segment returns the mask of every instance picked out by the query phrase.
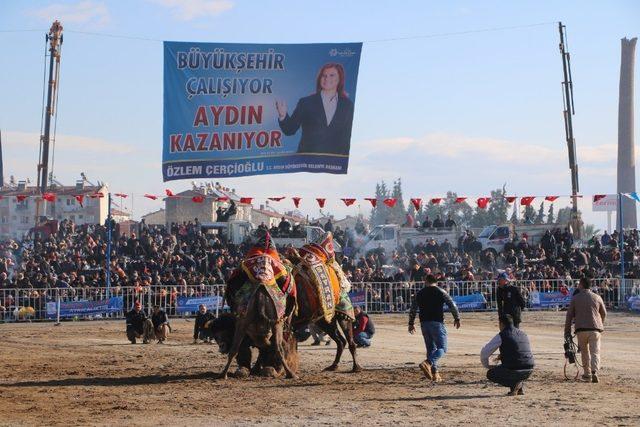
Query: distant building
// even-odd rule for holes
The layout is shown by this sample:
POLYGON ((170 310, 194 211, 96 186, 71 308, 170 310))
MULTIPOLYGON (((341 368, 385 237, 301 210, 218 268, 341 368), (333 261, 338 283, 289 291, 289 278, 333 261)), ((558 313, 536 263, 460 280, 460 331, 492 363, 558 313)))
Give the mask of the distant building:
POLYGON ((307 220, 302 216, 294 215, 291 211, 284 214, 277 211, 269 205, 260 205, 258 209, 252 209, 250 221, 256 228, 262 224, 264 224, 268 227, 277 226, 283 217, 293 225, 303 223, 307 220))
POLYGON ((65 219, 73 221, 76 225, 93 224, 103 224, 106 220, 108 212, 108 188, 104 185, 89 185, 84 181, 78 181, 75 186, 53 186, 50 191, 56 198, 55 202, 46 202, 42 199, 38 187, 28 186, 22 181, 16 186, 11 187, 5 186, 0 189, 0 238, 21 238, 29 232, 36 224, 38 217, 44 217, 60 221, 65 219), (28 196, 23 200, 18 202, 18 196, 28 196), (77 199, 82 198, 82 203, 77 199), (104 197, 99 197, 100 193, 104 197))
POLYGON ((159 210, 146 214, 141 217, 147 225, 166 225, 166 220, 165 209, 159 209, 159 210))
POLYGON ((240 198, 233 190, 219 185, 215 186, 208 185, 181 192, 175 195, 177 197, 168 197, 164 198, 165 206, 165 224, 178 223, 192 221, 196 218, 202 223, 215 222, 217 218, 217 210, 219 207, 223 209, 229 208, 231 201, 235 202, 237 213, 229 219, 247 220, 251 221, 251 204, 240 203, 240 198), (193 198, 203 198, 201 202, 195 202, 193 198))
POLYGON ((131 219, 131 214, 128 212, 118 209, 112 207, 111 212, 112 218, 116 223, 120 223, 124 222, 132 220, 131 219))

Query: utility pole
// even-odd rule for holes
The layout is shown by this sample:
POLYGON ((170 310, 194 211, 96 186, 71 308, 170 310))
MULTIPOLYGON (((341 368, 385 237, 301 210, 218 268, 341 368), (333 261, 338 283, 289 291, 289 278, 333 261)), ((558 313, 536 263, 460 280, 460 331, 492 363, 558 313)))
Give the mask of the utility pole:
MULTIPOLYGON (((49 44, 49 60, 47 102, 44 114, 44 125, 40 143, 40 156, 37 169, 38 173, 38 188, 41 194, 45 193, 49 186, 49 158, 51 130, 51 119, 56 113, 55 107, 57 103, 61 50, 63 39, 62 33, 63 28, 60 22, 56 20, 52 25, 49 32, 46 36, 46 40, 49 44)), ((36 223, 37 223, 40 210, 39 201, 36 211, 36 223)), ((44 208, 43 214, 46 215, 46 205, 43 200, 44 208)))
POLYGON ((582 222, 579 217, 578 206, 579 180, 578 179, 578 168, 572 118, 575 113, 573 95, 573 89, 570 62, 570 55, 567 51, 567 41, 565 31, 566 27, 559 21, 558 26, 560 38, 559 49, 562 57, 563 67, 563 80, 562 84, 563 92, 563 102, 564 108, 563 113, 565 125, 565 134, 568 152, 569 164, 571 174, 572 198, 572 224, 574 233, 576 233, 576 237, 581 238, 582 222))

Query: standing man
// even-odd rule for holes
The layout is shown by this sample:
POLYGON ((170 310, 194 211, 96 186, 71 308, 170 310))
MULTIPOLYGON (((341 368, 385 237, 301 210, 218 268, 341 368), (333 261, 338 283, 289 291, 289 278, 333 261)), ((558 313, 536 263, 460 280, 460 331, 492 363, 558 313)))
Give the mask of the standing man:
POLYGON ((488 369, 487 378, 491 381, 510 388, 508 395, 512 396, 519 395, 524 395, 524 381, 530 377, 534 367, 534 360, 528 337, 524 332, 514 326, 513 319, 511 315, 505 315, 500 317, 500 333, 493 338, 481 349, 481 361, 484 367, 488 369), (498 348, 500 352, 500 358, 501 364, 491 366, 489 363, 489 358, 498 348))
POLYGON ((584 372, 582 379, 588 382, 598 383, 598 372, 600 361, 600 346, 601 334, 604 330, 604 323, 607 313, 604 303, 601 297, 591 291, 591 280, 588 278, 581 278, 579 284, 580 291, 573 296, 566 314, 565 329, 565 338, 571 338, 571 324, 574 323, 575 331, 578 341, 578 345, 581 355, 584 372))
POLYGON ((460 329, 460 319, 457 307, 447 292, 437 286, 437 281, 433 275, 427 275, 426 280, 426 285, 417 293, 410 309, 408 329, 409 333, 415 333, 414 321, 418 310, 422 334, 424 339, 427 355, 426 359, 419 366, 427 378, 439 383, 442 379, 438 369, 438 360, 447 352, 447 331, 444 324, 444 303, 448 306, 453 316, 456 329, 460 329))
POLYGON ((135 344, 137 338, 143 338, 143 343, 148 344, 150 339, 153 337, 153 324, 150 318, 149 320, 142 309, 141 301, 135 301, 133 309, 126 314, 126 332, 128 340, 133 344, 135 344))
POLYGON ((525 302, 518 287, 509 282, 509 278, 506 272, 498 274, 498 286, 496 294, 498 313, 499 317, 506 315, 512 316, 514 327, 519 328, 521 321, 521 312, 525 307, 525 302))

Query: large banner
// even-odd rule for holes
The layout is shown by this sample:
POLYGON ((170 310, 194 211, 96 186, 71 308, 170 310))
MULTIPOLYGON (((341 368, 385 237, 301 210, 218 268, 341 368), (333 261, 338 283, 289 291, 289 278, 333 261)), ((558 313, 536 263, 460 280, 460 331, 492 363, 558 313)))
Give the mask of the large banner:
POLYGON ((213 296, 209 297, 177 297, 176 311, 177 313, 194 312, 198 311, 199 305, 204 304, 207 308, 209 310, 223 309, 224 305, 224 298, 221 296, 213 296))
POLYGON ((165 181, 180 179, 225 177, 298 172, 347 174, 357 80, 362 43, 330 44, 234 44, 179 42, 164 42, 164 97, 163 176, 165 181))
MULTIPOLYGON (((476 293, 463 296, 451 296, 456 305, 459 311, 465 311, 482 310, 486 308, 486 304, 487 302, 485 296, 481 293, 476 293)), ((445 311, 448 311, 448 307, 445 303, 444 307, 445 311)))
POLYGON ((348 294, 351 302, 354 307, 358 306, 364 309, 365 309, 366 305, 366 291, 362 290, 358 291, 352 291, 348 294))
POLYGON ((570 304, 573 292, 572 288, 566 293, 557 291, 553 292, 544 292, 534 291, 530 293, 530 304, 532 308, 539 308, 562 307, 568 306, 570 304))
MULTIPOLYGON (((64 302, 60 302, 60 317, 69 317, 93 315, 115 313, 123 311, 123 297, 119 296, 97 301, 85 301, 87 300, 64 302)), ((47 302, 46 308, 47 310, 47 315, 51 317, 57 315, 57 302, 47 302)))

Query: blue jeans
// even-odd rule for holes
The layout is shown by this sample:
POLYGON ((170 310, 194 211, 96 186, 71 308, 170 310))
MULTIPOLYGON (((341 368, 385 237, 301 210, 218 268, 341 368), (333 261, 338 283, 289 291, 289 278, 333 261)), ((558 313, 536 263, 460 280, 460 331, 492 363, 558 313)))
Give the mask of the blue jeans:
POLYGON ((356 344, 367 347, 371 345, 372 335, 368 334, 368 333, 363 331, 354 336, 354 340, 356 344))
POLYGON ((433 321, 425 321, 421 323, 421 329, 425 344, 427 355, 427 360, 433 367, 433 371, 437 370, 437 363, 440 358, 443 357, 447 350, 447 332, 444 323, 433 321))

